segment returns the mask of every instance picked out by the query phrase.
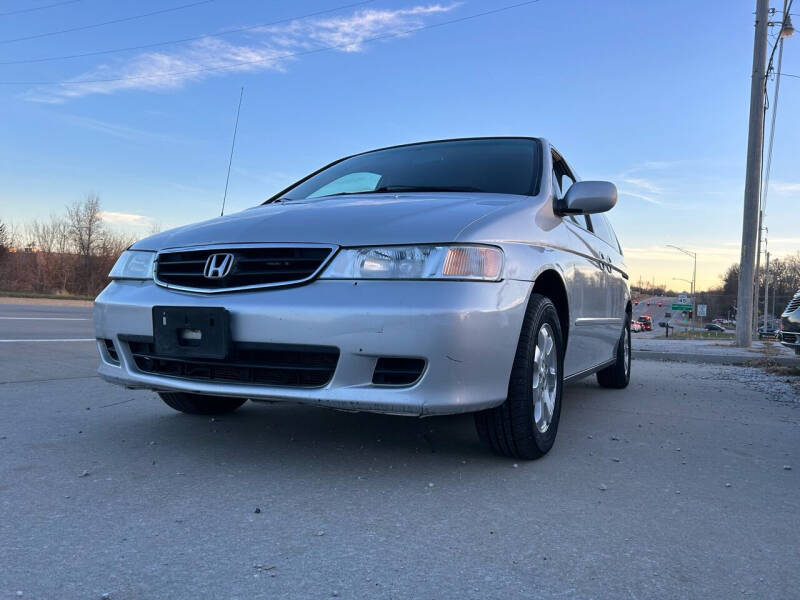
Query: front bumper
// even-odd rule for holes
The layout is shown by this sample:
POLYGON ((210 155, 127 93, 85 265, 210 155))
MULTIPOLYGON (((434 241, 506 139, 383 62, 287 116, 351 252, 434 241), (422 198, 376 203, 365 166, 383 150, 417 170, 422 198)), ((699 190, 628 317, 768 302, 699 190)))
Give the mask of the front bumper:
POLYGON ((101 360, 98 372, 104 379, 128 387, 248 398, 254 400, 288 400, 343 409, 421 416, 475 411, 501 404, 507 395, 508 382, 530 290, 531 282, 511 280, 493 283, 442 281, 317 281, 298 287, 231 293, 212 296, 168 290, 149 282, 112 282, 95 301, 94 320, 97 339, 112 339, 120 364, 111 361, 103 343, 99 343, 101 360), (152 306, 223 306, 231 315, 231 338, 237 342, 336 346, 341 355, 331 381, 323 387, 307 388, 196 381, 147 373, 137 368, 127 343, 121 341, 128 336, 153 336, 152 306), (425 358, 427 365, 420 379, 411 386, 382 386, 371 383, 378 357, 425 358))
POLYGON ((800 346, 800 310, 795 310, 794 312, 782 315, 780 329, 777 333, 776 338, 785 346, 797 350, 800 346))

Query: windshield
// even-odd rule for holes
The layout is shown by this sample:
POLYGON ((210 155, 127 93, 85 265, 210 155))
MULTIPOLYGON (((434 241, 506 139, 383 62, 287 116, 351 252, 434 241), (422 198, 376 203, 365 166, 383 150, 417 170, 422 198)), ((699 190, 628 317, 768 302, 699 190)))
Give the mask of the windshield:
POLYGON ((374 151, 347 158, 326 168, 282 193, 277 199, 282 201, 306 199, 340 195, 404 192, 465 192, 534 195, 539 171, 538 143, 534 139, 511 138, 491 138, 444 141, 410 145, 374 151))

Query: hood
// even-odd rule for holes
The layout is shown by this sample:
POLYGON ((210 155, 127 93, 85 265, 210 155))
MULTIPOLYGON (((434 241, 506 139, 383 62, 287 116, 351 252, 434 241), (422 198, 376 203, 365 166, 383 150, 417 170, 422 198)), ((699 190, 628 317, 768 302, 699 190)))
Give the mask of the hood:
POLYGON ((169 230, 146 238, 133 245, 133 249, 154 250, 187 246, 232 243, 320 243, 346 246, 446 242, 455 241, 459 233, 472 222, 501 208, 520 203, 524 197, 501 194, 478 194, 446 193, 416 194, 384 194, 329 197, 310 200, 282 202, 258 206, 239 213, 169 230))

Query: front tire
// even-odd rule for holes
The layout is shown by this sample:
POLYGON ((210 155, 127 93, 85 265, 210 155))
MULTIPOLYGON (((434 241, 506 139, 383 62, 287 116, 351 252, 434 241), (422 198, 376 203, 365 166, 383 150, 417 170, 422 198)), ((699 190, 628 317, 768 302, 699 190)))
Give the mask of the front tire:
POLYGON ((174 410, 188 414, 201 415, 221 415, 231 413, 237 409, 247 400, 227 397, 209 396, 175 392, 159 392, 159 395, 164 402, 174 410))
POLYGON ((502 405, 475 414, 475 422, 479 436, 496 454, 523 459, 536 459, 547 453, 554 444, 559 424, 563 383, 563 344, 560 323, 555 307, 549 299, 539 294, 532 294, 524 320, 510 378, 507 399, 502 405))
POLYGON ((617 345, 616 360, 614 364, 598 372, 597 377, 598 384, 602 387, 617 389, 622 389, 628 386, 630 380, 631 358, 631 343, 630 318, 627 318, 625 326, 617 345))

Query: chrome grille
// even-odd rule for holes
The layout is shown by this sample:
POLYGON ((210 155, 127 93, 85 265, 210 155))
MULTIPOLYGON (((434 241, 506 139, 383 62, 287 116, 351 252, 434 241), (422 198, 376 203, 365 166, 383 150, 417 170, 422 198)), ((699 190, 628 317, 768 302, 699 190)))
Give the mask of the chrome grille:
POLYGON ((330 246, 308 245, 303 246, 263 245, 247 246, 219 246, 161 251, 156 258, 155 279, 157 283, 172 288, 204 292, 218 292, 301 283, 314 277, 333 253, 334 248, 330 246), (209 264, 216 266, 223 264, 220 260, 214 261, 213 255, 233 255, 232 264, 224 276, 209 277, 209 264))
POLYGON ((787 315, 791 313, 800 308, 800 293, 797 293, 789 303, 783 313, 783 315, 787 315))

